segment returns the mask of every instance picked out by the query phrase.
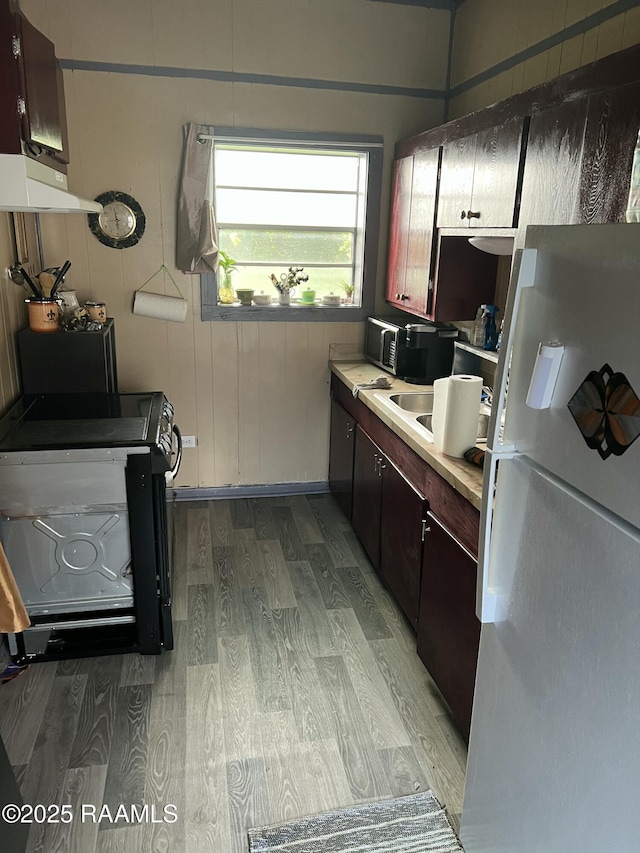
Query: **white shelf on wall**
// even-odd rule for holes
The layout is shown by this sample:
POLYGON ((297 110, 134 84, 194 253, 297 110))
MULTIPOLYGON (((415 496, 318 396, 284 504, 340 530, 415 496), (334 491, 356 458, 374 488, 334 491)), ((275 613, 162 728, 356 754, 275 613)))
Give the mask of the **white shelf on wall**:
POLYGON ((465 351, 476 355, 482 359, 489 361, 495 364, 498 364, 499 353, 497 352, 485 350, 480 347, 474 346, 469 343, 462 341, 454 341, 455 346, 465 351))

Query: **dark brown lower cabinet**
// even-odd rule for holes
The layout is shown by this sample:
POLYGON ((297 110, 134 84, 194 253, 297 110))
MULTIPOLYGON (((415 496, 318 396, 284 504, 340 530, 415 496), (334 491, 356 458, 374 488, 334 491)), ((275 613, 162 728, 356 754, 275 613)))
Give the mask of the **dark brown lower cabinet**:
POLYGON ((382 470, 380 573, 414 628, 418 625, 423 530, 426 518, 427 502, 392 463, 383 461, 382 470))
POLYGON ((423 555, 417 652, 443 695, 466 738, 469 736, 480 632, 480 623, 475 614, 477 560, 430 511, 427 515, 427 527, 423 555))
POLYGON ((353 493, 352 526, 360 540, 374 568, 379 569, 380 561, 380 539, 382 480, 379 467, 383 462, 384 455, 377 446, 358 425, 356 429, 353 475, 353 493))
POLYGON ((413 626, 417 627, 418 619, 422 549, 422 536, 426 518, 427 502, 389 459, 361 428, 357 426, 354 469, 352 525, 373 565, 379 572, 413 626))
POLYGON ((353 473, 355 438, 355 421, 340 404, 332 399, 331 406, 329 476, 329 486, 334 498, 346 516, 350 521, 352 516, 353 473))

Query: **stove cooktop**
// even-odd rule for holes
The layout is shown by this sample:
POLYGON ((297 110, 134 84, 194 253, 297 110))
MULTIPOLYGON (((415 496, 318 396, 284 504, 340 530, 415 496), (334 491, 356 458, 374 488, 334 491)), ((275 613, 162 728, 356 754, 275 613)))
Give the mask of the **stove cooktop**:
POLYGON ((9 451, 103 447, 155 444, 164 398, 162 391, 124 394, 53 394, 20 400, 0 422, 0 452, 9 451))

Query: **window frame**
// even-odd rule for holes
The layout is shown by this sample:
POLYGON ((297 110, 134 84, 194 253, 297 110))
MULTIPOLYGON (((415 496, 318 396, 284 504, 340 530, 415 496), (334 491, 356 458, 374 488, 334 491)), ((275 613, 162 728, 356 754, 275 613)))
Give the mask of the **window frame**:
POLYGON ((236 321, 309 322, 362 322, 373 313, 375 304, 377 264, 379 242, 383 157, 383 138, 379 136, 240 128, 216 127, 212 126, 207 129, 207 134, 216 140, 258 142, 287 146, 292 144, 305 145, 316 150, 342 150, 347 149, 368 153, 368 176, 364 236, 362 295, 361 305, 327 306, 304 306, 299 303, 288 306, 257 306, 223 305, 218 303, 217 275, 213 272, 200 274, 201 292, 201 321, 231 320, 236 321))

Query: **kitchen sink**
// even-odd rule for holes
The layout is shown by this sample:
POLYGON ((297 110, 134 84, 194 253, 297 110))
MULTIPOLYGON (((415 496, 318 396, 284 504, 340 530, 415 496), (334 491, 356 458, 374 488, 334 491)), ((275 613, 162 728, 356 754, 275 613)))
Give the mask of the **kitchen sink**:
POLYGON ((400 408, 406 411, 414 413, 430 414, 433 409, 433 392, 407 392, 390 395, 389 400, 400 408))
MULTIPOLYGON (((477 436, 478 440, 486 440, 488 432, 489 414, 484 412, 479 413, 478 426, 478 431, 477 436)), ((432 434, 432 414, 424 414, 417 417, 416 421, 432 434)))

